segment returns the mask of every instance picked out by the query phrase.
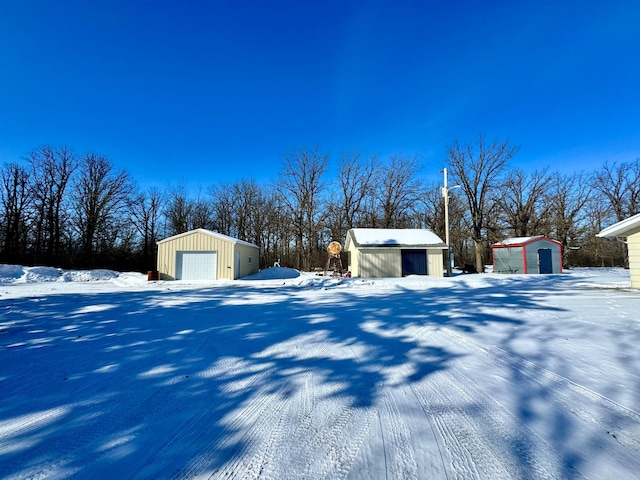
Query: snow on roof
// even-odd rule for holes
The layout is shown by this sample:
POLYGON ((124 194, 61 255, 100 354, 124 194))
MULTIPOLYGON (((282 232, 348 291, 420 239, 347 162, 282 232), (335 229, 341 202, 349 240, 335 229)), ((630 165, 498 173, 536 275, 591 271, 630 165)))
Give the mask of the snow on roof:
POLYGON ((257 245, 235 238, 216 232, 211 231, 206 229, 197 229, 186 232, 170 237, 164 239, 157 242, 158 244, 162 243, 182 237, 188 235, 196 233, 200 233, 212 236, 233 243, 240 244, 252 247, 259 248, 257 245))
POLYGON ((610 226, 604 229, 595 236, 599 237, 608 238, 622 237, 626 236, 631 233, 635 230, 640 229, 640 214, 637 214, 628 218, 610 226))
POLYGON ((514 237, 508 238, 500 242, 499 242, 494 245, 520 245, 531 242, 531 241, 545 237, 542 235, 537 236, 521 237, 514 237))
POLYGON ((388 229, 366 228, 355 228, 350 230, 351 235, 355 243, 361 246, 378 246, 382 245, 393 246, 397 245, 414 246, 421 246, 425 245, 434 246, 445 246, 444 242, 432 231, 424 229, 388 229))

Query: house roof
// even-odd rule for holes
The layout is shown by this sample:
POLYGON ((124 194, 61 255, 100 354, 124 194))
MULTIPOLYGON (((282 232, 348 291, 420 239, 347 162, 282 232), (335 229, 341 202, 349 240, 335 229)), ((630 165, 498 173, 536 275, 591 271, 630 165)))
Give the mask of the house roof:
POLYGON ((495 248, 506 247, 523 246, 539 240, 545 240, 559 244, 559 242, 555 240, 548 238, 544 235, 536 235, 538 236, 520 237, 514 237, 508 238, 500 242, 496 243, 490 246, 495 248))
POLYGON ((349 230, 347 237, 347 245, 352 237, 355 245, 367 247, 384 246, 424 246, 446 248, 445 244, 436 234, 429 230, 423 229, 387 229, 365 228, 356 228, 349 230))
POLYGON ((610 226, 604 229, 595 236, 599 237, 608 238, 625 237, 631 234, 640 232, 640 214, 637 214, 628 218, 610 226))
POLYGON ((174 240, 182 237, 198 233, 214 237, 231 243, 243 245, 252 247, 259 248, 257 245, 244 241, 235 238, 216 232, 211 231, 206 229, 197 229, 186 232, 166 238, 157 242, 159 244, 174 240))

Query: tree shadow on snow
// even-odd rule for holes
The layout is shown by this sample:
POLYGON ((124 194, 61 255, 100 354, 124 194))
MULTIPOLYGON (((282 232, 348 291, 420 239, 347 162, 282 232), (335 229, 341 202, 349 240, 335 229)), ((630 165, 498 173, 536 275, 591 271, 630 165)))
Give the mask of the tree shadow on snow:
POLYGON ((435 372, 445 371, 462 354, 429 342, 431 333, 443 327, 469 333, 497 323, 516 328, 523 324, 517 312, 550 311, 538 294, 529 293, 527 283, 511 282, 508 293, 495 286, 469 289, 461 285, 444 288, 372 290, 348 283, 334 287, 253 287, 249 284, 174 290, 169 283, 167 289, 97 294, 66 294, 0 301, 3 317, 0 323, 0 422, 0 476, 81 475, 86 477, 110 474, 136 478, 166 477, 183 472, 200 473, 230 467, 240 452, 260 450, 255 435, 274 427, 269 418, 285 418, 287 407, 293 410, 292 428, 302 428, 306 416, 323 415, 322 402, 331 402, 337 410, 368 409, 376 405, 385 389, 422 382, 435 372))

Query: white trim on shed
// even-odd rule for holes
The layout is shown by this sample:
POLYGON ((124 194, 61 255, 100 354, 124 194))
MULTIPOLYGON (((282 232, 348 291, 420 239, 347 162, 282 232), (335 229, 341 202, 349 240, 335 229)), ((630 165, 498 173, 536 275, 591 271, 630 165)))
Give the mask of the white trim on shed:
POLYGON ((157 268, 161 279, 170 280, 204 280, 237 279, 257 272, 259 267, 259 247, 253 244, 218 233, 203 229, 197 229, 170 237, 157 242, 158 247, 157 268))
POLYGON ((412 274, 420 274, 432 276, 444 276, 444 257, 443 253, 447 248, 443 241, 431 231, 423 229, 389 229, 356 228, 348 230, 345 245, 345 250, 348 256, 348 268, 353 277, 400 277, 412 274))

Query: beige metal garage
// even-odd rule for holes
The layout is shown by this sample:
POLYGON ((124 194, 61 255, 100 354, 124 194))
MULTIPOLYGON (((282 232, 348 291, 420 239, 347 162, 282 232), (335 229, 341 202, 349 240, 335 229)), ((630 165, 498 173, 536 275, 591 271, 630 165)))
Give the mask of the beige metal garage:
POLYGON ((353 277, 400 277, 410 275, 444 276, 444 252, 448 249, 443 241, 431 231, 423 229, 388 229, 356 228, 348 231, 345 244, 348 257, 348 268, 353 277))
POLYGON ((259 266, 259 247, 253 244, 236 239, 222 234, 204 229, 197 229, 161 240, 157 243, 158 249, 157 266, 160 279, 167 280, 202 280, 237 279, 258 272, 259 266))

